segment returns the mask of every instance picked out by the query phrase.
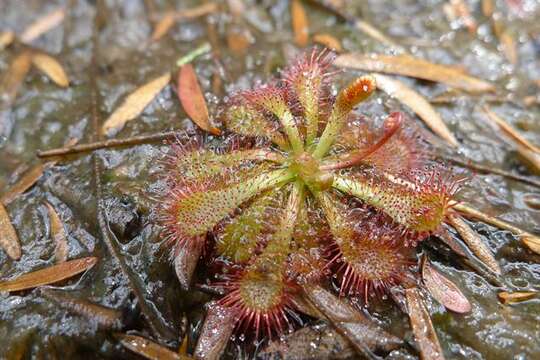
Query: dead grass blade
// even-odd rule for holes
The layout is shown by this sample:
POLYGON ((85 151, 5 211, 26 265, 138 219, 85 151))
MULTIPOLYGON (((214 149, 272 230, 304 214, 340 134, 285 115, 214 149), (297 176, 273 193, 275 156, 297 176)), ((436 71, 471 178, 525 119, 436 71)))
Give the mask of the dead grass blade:
POLYGON ((180 67, 178 78, 178 97, 187 115, 202 129, 216 135, 220 135, 221 131, 210 124, 208 108, 207 107, 206 102, 198 81, 197 76, 192 65, 190 64, 185 64, 180 67))
POLYGON ((0 32, 0 51, 6 48, 12 43, 15 38, 14 32, 12 31, 2 31, 4 32, 0 32))
POLYGON ((154 360, 175 360, 190 359, 190 357, 180 355, 148 339, 139 336, 119 333, 114 335, 118 338, 121 344, 128 349, 147 359, 154 360))
POLYGON ((422 265, 422 279, 426 287, 432 296, 441 304, 449 310, 459 313, 467 313, 471 311, 471 304, 465 296, 457 286, 433 267, 428 259, 424 257, 422 265))
POLYGON ((58 282, 70 278, 87 270, 94 266, 98 260, 96 257, 85 257, 57 264, 49 267, 24 274, 12 280, 0 282, 0 291, 8 291, 8 292, 24 290, 58 282))
POLYGON ((494 112, 485 104, 482 108, 487 117, 488 120, 496 125, 511 138, 516 142, 530 150, 536 153, 540 154, 540 148, 532 144, 527 140, 521 136, 517 130, 516 130, 504 120, 500 117, 494 112))
POLYGON ((521 302, 529 300, 536 297, 537 296, 537 292, 530 291, 518 292, 508 292, 505 291, 498 293, 498 297, 501 302, 502 303, 506 305, 508 304, 512 304, 521 302))
POLYGON ((452 146, 457 147, 459 144, 440 116, 429 102, 421 95, 401 82, 384 75, 378 74, 372 74, 376 80, 377 86, 390 96, 395 98, 413 110, 426 124, 431 130, 442 138, 452 146))
POLYGON ((4 206, 0 201, 0 245, 11 259, 16 260, 20 259, 21 255, 21 248, 18 237, 14 228, 12 224, 8 212, 4 206))
POLYGON ((136 118, 169 83, 171 78, 169 71, 143 85, 127 96, 123 102, 109 117, 104 123, 102 127, 102 132, 108 136, 113 135, 122 129, 127 122, 136 118))
POLYGON ((46 32, 57 26, 64 20, 65 15, 65 11, 62 7, 38 19, 24 30, 20 37, 20 40, 25 43, 28 43, 34 40, 46 32))
POLYGON ((309 39, 309 25, 308 18, 303 5, 300 0, 293 0, 291 3, 291 15, 292 25, 294 36, 294 40, 297 45, 301 47, 307 46, 309 39))
POLYGON ((51 235, 54 241, 55 245, 55 256, 56 262, 60 263, 66 261, 69 253, 68 244, 63 224, 58 214, 54 208, 50 203, 46 202, 45 204, 48 210, 50 222, 51 235))
POLYGON ((313 35, 313 41, 339 53, 343 51, 343 49, 340 41, 335 37, 327 33, 321 33, 313 35))
POLYGON ((521 144, 516 144, 516 150, 518 154, 518 157, 520 160, 527 168, 531 173, 535 175, 540 176, 540 154, 525 147, 520 145, 521 144))
POLYGON ((15 57, 5 72, 0 88, 0 100, 4 100, 7 105, 10 106, 17 96, 18 91, 31 67, 31 53, 28 51, 24 51, 15 57))
POLYGON ((416 342, 420 349, 422 360, 444 360, 444 355, 430 317, 421 294, 418 288, 410 288, 405 290, 410 321, 416 342))
POLYGON ((163 16, 157 23, 155 27, 151 36, 151 41, 157 41, 167 34, 168 32, 175 23, 176 22, 175 17, 175 13, 173 12, 168 12, 163 15, 163 16))
POLYGON ((475 209, 464 203, 458 203, 453 205, 453 209, 468 217, 478 220, 502 229, 507 230, 518 236, 523 243, 532 251, 540 255, 540 237, 536 236, 513 225, 489 215, 481 211, 475 209))
POLYGON ((23 193, 35 184, 38 179, 42 176, 47 164, 39 163, 26 172, 15 184, 4 193, 0 199, 1 202, 6 205, 10 203, 21 194, 23 193))
POLYGON ((392 48, 396 51, 402 52, 402 53, 407 51, 403 47, 399 45, 378 29, 369 23, 363 20, 357 19, 354 22, 354 27, 358 30, 364 33, 369 36, 375 40, 392 48))
POLYGON ((69 81, 68 77, 61 64, 53 57, 43 53, 34 53, 32 56, 32 62, 34 66, 35 66, 48 77, 56 84, 61 87, 69 87, 69 81))
POLYGON ((178 20, 187 19, 191 19, 203 16, 208 15, 215 12, 219 9, 219 5, 216 3, 209 2, 211 3, 206 3, 199 6, 193 7, 194 8, 180 10, 175 13, 175 19, 178 20))
POLYGON ((75 314, 80 315, 97 324, 100 329, 120 329, 122 326, 122 313, 120 311, 99 305, 86 300, 77 298, 71 295, 66 291, 59 291, 45 288, 41 288, 40 293, 42 296, 57 303, 60 307, 64 308, 75 314))
POLYGON ((378 54, 345 53, 337 57, 334 64, 339 67, 350 68, 364 71, 394 74, 412 77, 446 84, 451 87, 471 92, 487 92, 495 90, 495 86, 488 82, 468 75, 461 71, 457 70, 453 67, 433 63, 407 55, 399 55, 395 56, 378 54))
POLYGON ((502 272, 500 267, 489 248, 476 232, 460 217, 455 215, 452 215, 448 217, 449 224, 459 233, 461 237, 476 257, 480 260, 492 271, 499 276, 502 272))

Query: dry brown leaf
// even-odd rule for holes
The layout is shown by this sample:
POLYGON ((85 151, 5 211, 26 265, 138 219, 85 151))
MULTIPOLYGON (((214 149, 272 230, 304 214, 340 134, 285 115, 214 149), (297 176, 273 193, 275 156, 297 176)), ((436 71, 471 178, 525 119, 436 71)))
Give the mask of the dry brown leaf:
POLYGON ((406 52, 404 48, 391 39, 381 31, 369 23, 363 20, 358 19, 354 23, 354 27, 358 30, 364 33, 369 36, 375 40, 392 48, 396 51, 402 52, 406 52))
POLYGON ((308 44, 309 38, 309 25, 307 15, 303 6, 300 0, 293 0, 291 4, 291 17, 295 43, 299 46, 304 47, 308 44))
POLYGON ((168 72, 152 80, 138 88, 125 98, 121 105, 114 111, 104 123, 102 127, 102 132, 108 136, 114 135, 116 133, 121 130, 128 121, 132 120, 142 113, 143 111, 162 90, 169 84, 171 77, 170 73, 168 72))
POLYGON ((494 226, 511 232, 520 238, 525 245, 532 251, 540 255, 540 238, 511 224, 496 218, 476 209, 465 203, 460 202, 453 205, 453 209, 468 217, 479 220, 494 226))
POLYGON ((9 46, 13 41, 15 38, 14 32, 12 31, 4 31, 0 33, 0 50, 2 50, 9 46))
POLYGON ((499 293, 498 294, 499 300, 504 304, 512 304, 529 300, 537 296, 537 292, 528 291, 520 292, 508 292, 504 291, 499 293))
POLYGON ((191 19, 203 16, 208 15, 217 11, 219 7, 217 3, 206 3, 199 6, 193 7, 194 8, 180 10, 175 13, 175 19, 178 20, 187 19, 191 19))
POLYGON ((33 288, 40 286, 55 283, 70 278, 87 270, 94 266, 98 260, 96 257, 85 257, 57 264, 49 267, 24 274, 12 280, 0 282, 0 291, 18 291, 33 288))
POLYGON ((0 245, 11 259, 16 260, 20 259, 21 255, 21 248, 18 237, 14 228, 12 224, 8 213, 1 201, 0 203, 0 245))
POLYGON ((56 262, 65 262, 67 259, 69 251, 68 244, 63 224, 58 214, 54 208, 50 203, 46 202, 46 205, 48 210, 50 221, 51 235, 54 241, 55 245, 55 256, 56 262))
POLYGON ((69 80, 61 64, 53 57, 43 53, 34 53, 32 56, 32 62, 35 66, 55 83, 59 86, 64 87, 69 87, 69 80))
POLYGON ((25 51, 15 57, 7 69, 0 85, 0 100, 4 100, 6 104, 10 105, 15 99, 18 91, 31 67, 31 54, 29 51, 25 51))
POLYGON ((493 14, 495 9, 494 5, 493 0, 482 0, 481 3, 481 7, 483 15, 487 17, 491 17, 493 14))
POLYGON ((442 83, 457 89, 461 89, 470 92, 480 92, 495 91, 495 86, 488 82, 468 75, 449 66, 435 64, 425 60, 406 55, 400 55, 396 56, 376 54, 369 55, 360 53, 346 53, 337 57, 334 64, 339 67, 351 68, 359 70, 402 75, 442 83))
POLYGON ((459 313, 467 313, 471 311, 471 304, 458 287, 453 282, 448 279, 432 266, 429 260, 425 258, 422 265, 422 279, 426 287, 432 296, 441 304, 450 310, 459 313))
POLYGON ((506 58, 511 64, 516 65, 518 62, 518 51, 516 43, 514 37, 508 30, 504 30, 499 36, 499 40, 501 48, 506 58))
POLYGON ((379 74, 372 74, 376 80, 377 86, 379 88, 390 96, 395 98, 413 110, 426 124, 434 132, 449 143, 456 148, 459 144, 454 136, 450 131, 438 113, 428 101, 421 95, 401 82, 387 76, 379 74))
POLYGON ((238 317, 236 309, 224 307, 216 302, 211 302, 207 307, 207 311, 194 352, 195 359, 219 359, 229 342, 234 330, 234 325, 238 317))
POLYGON ((71 295, 66 291, 59 291, 45 288, 41 288, 40 291, 41 295, 48 299, 53 301, 63 308, 64 308, 75 314, 80 315, 97 324, 100 329, 120 329, 122 325, 122 312, 117 310, 106 307, 96 304, 84 299, 80 299, 71 295))
POLYGON ((180 67, 178 78, 178 97, 185 111, 190 118, 194 122, 202 129, 218 136, 222 131, 210 125, 208 110, 204 96, 202 92, 193 67, 191 64, 187 64, 180 67))
POLYGON ((327 33, 318 33, 320 34, 315 34, 313 37, 313 41, 339 53, 340 51, 341 53, 343 49, 339 40, 335 37, 327 33))
POLYGON ((65 11, 62 7, 38 19, 24 30, 20 37, 21 41, 25 43, 29 43, 40 36, 44 33, 57 26, 64 20, 65 15, 65 11))
POLYGON ((163 37, 170 29, 174 24, 176 21, 174 12, 168 12, 163 15, 163 16, 157 23, 155 27, 151 36, 151 41, 157 41, 163 37))
POLYGON ((499 275, 502 273, 501 269, 488 246, 484 242, 480 236, 473 231, 465 221, 463 221, 460 216, 452 215, 448 217, 449 224, 453 226, 467 245, 480 261, 482 261, 490 270, 499 275))
POLYGON ((516 152, 517 150, 519 160, 524 164, 531 173, 535 175, 540 176, 540 154, 529 149, 516 143, 516 152))
POLYGON ((485 113, 490 121, 494 123, 516 142, 534 152, 540 154, 540 148, 532 144, 527 140, 521 136, 521 134, 495 113, 485 104, 482 108, 485 113))
POLYGON ((34 185, 37 180, 41 177, 46 167, 47 164, 39 163, 26 172, 17 182, 4 193, 0 199, 1 202, 7 205, 13 201, 14 199, 34 185))
POLYGON ((114 335, 119 339, 121 344, 130 350, 145 358, 153 360, 178 360, 187 359, 190 357, 182 356, 148 339, 138 336, 119 333, 114 335))
POLYGON ((422 296, 417 288, 410 288, 405 290, 410 321, 416 341, 420 349, 421 355, 421 359, 426 360, 444 360, 444 355, 430 317, 423 300, 422 296))

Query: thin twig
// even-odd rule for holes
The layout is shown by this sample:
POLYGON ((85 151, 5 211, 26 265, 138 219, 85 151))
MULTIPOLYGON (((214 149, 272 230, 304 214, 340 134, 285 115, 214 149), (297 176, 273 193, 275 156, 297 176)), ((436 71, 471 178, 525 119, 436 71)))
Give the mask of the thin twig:
POLYGON ((475 163, 469 160, 467 161, 458 159, 453 157, 442 155, 438 157, 442 159, 442 160, 450 162, 459 166, 483 173, 490 174, 494 174, 498 175, 517 181, 532 185, 540 188, 540 181, 531 177, 527 176, 523 176, 491 166, 486 166, 475 163))
MULTIPOLYGON (((110 229, 103 194, 102 181, 101 183, 102 173, 100 159, 96 153, 92 153, 92 157, 95 191, 97 210, 97 216, 99 231, 111 255, 117 260, 121 270, 127 278, 130 287, 137 299, 141 310, 154 334, 161 338, 168 339, 173 339, 176 335, 173 330, 168 327, 167 324, 160 320, 160 316, 156 312, 157 310, 150 305, 145 297, 140 285, 140 281, 126 263, 115 235, 110 229)), ((101 136, 100 125, 101 127, 101 121, 99 112, 101 99, 97 84, 97 78, 99 62, 99 33, 102 23, 105 19, 104 5, 103 0, 99 0, 96 4, 96 12, 94 23, 92 38, 92 56, 89 74, 91 101, 91 114, 92 140, 99 141, 101 136)))
POLYGON ((177 136, 181 133, 177 131, 170 131, 147 135, 142 135, 121 139, 112 139, 99 141, 83 144, 52 149, 43 151, 39 150, 36 152, 38 157, 43 158, 62 155, 66 155, 85 152, 90 152, 98 149, 119 147, 124 146, 155 142, 172 138, 177 136))

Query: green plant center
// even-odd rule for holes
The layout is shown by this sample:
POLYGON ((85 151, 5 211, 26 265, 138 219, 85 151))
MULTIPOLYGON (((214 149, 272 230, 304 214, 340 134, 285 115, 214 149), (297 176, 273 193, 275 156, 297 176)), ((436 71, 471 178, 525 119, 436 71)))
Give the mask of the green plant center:
POLYGON ((290 165, 290 169, 297 177, 299 179, 313 191, 320 191, 328 189, 332 186, 333 180, 333 176, 330 172, 324 171, 320 169, 320 160, 316 159, 309 152, 302 152, 301 154, 294 156, 294 157, 290 165))

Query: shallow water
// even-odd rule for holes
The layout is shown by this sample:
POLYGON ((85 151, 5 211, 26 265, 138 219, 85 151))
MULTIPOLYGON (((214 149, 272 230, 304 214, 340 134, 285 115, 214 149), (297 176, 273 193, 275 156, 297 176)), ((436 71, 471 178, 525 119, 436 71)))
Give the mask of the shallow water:
MULTIPOLYGON (((195 6, 198 1, 109 1, 104 1, 102 24, 98 34, 99 48, 97 82, 102 99, 99 116, 104 120, 126 95, 136 87, 172 68, 176 59, 208 40, 208 23, 217 30, 224 87, 215 94, 211 79, 217 67, 209 54, 193 62, 213 114, 222 98, 235 89, 245 88, 276 73, 290 55, 299 50, 291 42, 289 2, 280 0, 245 1, 247 11, 240 20, 223 13, 178 24, 156 44, 146 44, 152 29, 150 12, 195 6), (226 31, 232 26, 244 26, 254 39, 246 54, 235 54, 227 48, 226 31)), ((35 150, 59 147, 74 136, 83 143, 91 139, 90 65, 96 1, 3 0, 0 4, 0 28, 20 32, 34 20, 61 5, 69 8, 67 20, 31 44, 59 57, 73 84, 62 90, 34 69, 26 78, 14 105, 2 111, 0 139, 0 193, 19 179, 24 170, 36 163, 35 150)), ((501 15, 517 41, 519 62, 510 66, 502 54, 477 1, 468 1, 479 26, 475 35, 448 23, 442 9, 445 1, 413 0, 359 2, 346 0, 347 12, 361 16, 395 39, 411 53, 434 62, 463 65, 471 74, 494 82, 501 94, 512 93, 517 100, 538 93, 540 74, 540 6, 535 0, 523 0, 523 13, 508 8, 505 1, 495 1, 503 11, 501 15)), ((97 152, 103 166, 104 197, 111 228, 118 239, 121 251, 160 327, 152 333, 146 320, 140 319, 131 326, 165 345, 177 346, 183 312, 196 331, 204 314, 203 305, 212 297, 197 291, 181 292, 160 241, 148 189, 166 147, 158 143, 97 152)), ((36 184, 7 207, 22 244, 23 257, 14 263, 0 250, 0 279, 9 279, 27 271, 54 264, 54 245, 51 238, 45 200, 56 208, 67 229, 70 258, 97 256, 100 262, 77 280, 63 284, 75 295, 114 308, 128 309, 133 299, 128 283, 101 238, 97 225, 91 156, 77 154, 47 170, 36 184)), ((428 307, 445 353, 451 359, 532 359, 540 357, 540 299, 507 307, 500 304, 496 296, 499 289, 461 264, 439 247, 425 247, 439 269, 460 287, 473 305, 470 315, 453 315, 433 300, 428 307)), ((37 290, 0 294, 0 356, 15 358, 111 358, 135 356, 119 346, 109 331, 99 330, 96 323, 70 313, 41 296, 37 290)), ((455 102, 436 107, 461 143, 461 153, 474 161, 530 175, 500 131, 489 125, 479 110, 484 98, 463 95, 455 102)), ((475 174, 459 196, 491 214, 495 214, 531 232, 540 233, 540 210, 527 205, 523 198, 539 193, 540 189, 494 175, 475 174)), ((472 225, 486 240, 502 266, 505 290, 540 290, 540 257, 521 247, 510 233, 480 223, 472 225)), ((117 137, 126 137, 174 129, 195 130, 170 86, 134 121, 129 122, 117 137)), ((311 32, 329 32, 341 39, 346 51, 389 52, 388 48, 344 23, 328 12, 307 4, 311 32)), ((525 106, 503 101, 490 106, 534 143, 540 144, 539 105, 525 106)), ((394 334, 411 333, 406 318, 392 305, 385 303, 370 306, 375 319, 394 334)), ((395 109, 407 110, 381 92, 360 109, 375 118, 395 109)), ((445 86, 402 78, 430 99, 445 92, 445 86)), ((0 50, 0 72, 4 72, 19 48, 0 50)), ((413 351, 404 349, 389 355, 391 359, 415 358, 413 351)), ((351 71, 342 73, 343 82, 357 74, 351 71)), ((230 346, 229 357, 235 357, 235 346, 230 346)))

